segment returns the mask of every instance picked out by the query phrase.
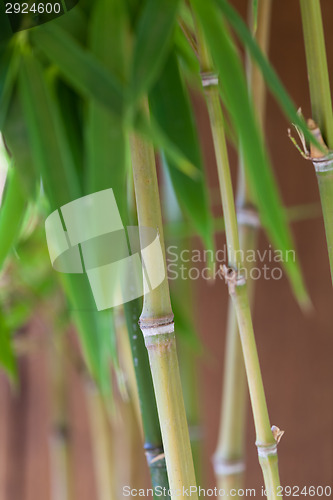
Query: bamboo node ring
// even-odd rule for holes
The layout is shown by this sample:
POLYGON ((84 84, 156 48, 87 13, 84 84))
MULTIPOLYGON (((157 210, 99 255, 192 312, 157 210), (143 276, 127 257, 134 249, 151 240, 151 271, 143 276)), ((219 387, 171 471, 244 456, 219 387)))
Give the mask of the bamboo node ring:
POLYGON ((277 443, 266 445, 268 444, 262 444, 257 442, 256 444, 259 458, 267 458, 270 456, 276 456, 277 454, 277 443))
POLYGON ((236 290, 236 287, 243 286, 245 285, 246 281, 244 275, 240 273, 232 267, 228 267, 223 264, 220 267, 223 276, 226 284, 228 285, 229 291, 230 294, 234 294, 236 290))
POLYGON ((216 475, 220 475, 225 476, 240 474, 245 471, 245 463, 241 460, 226 460, 218 456, 214 456, 213 461, 214 471, 216 475))
POLYGON ((155 319, 139 319, 139 325, 144 337, 167 334, 174 332, 174 324, 173 315, 155 319))
POLYGON ((201 76, 202 85, 204 88, 213 86, 217 86, 219 82, 218 76, 216 73, 210 72, 203 72, 202 71, 201 76))
POLYGON ((261 226, 260 219, 258 213, 255 209, 249 208, 238 208, 237 211, 237 220, 239 225, 242 225, 254 228, 260 228, 261 226))

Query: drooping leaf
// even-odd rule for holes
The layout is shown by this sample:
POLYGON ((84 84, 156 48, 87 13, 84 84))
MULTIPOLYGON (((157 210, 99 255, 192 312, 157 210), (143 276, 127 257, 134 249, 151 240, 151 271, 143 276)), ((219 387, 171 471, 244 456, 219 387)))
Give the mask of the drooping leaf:
MULTIPOLYGON (((57 209, 63 205, 80 197, 81 193, 70 148, 62 122, 49 85, 46 81, 44 73, 39 63, 30 53, 26 52, 22 57, 22 66, 20 74, 20 89, 24 106, 24 116, 29 134, 33 159, 42 176, 45 190, 52 208, 57 209)), ((104 387, 109 380, 108 373, 101 372, 103 336, 105 333, 104 329, 99 329, 99 317, 86 274, 60 274, 64 287, 69 297, 74 319, 78 327, 84 356, 91 374, 100 387, 104 387)))
POLYGON ((15 168, 11 167, 9 170, 6 183, 6 187, 0 210, 0 271, 2 268, 5 260, 18 239, 24 218, 27 206, 27 200, 26 195, 22 187, 18 172, 15 168))
POLYGON ((6 322, 4 314, 2 310, 0 310, 0 366, 4 369, 12 383, 17 383, 17 367, 16 360, 11 340, 11 333, 6 322))
MULTIPOLYGON (((292 237, 270 165, 249 95, 245 77, 238 54, 230 36, 225 28, 224 23, 215 6, 215 1, 206 1, 204 5, 198 0, 192 1, 201 24, 220 78, 221 94, 229 113, 239 140, 241 152, 244 157, 250 188, 253 194, 260 213, 261 220, 274 246, 284 253, 293 247, 292 237)), ((306 303, 308 299, 298 261, 288 259, 284 263, 285 268, 293 289, 300 302, 306 303)))
POLYGON ((320 147, 313 135, 309 131, 304 119, 298 114, 295 106, 284 87, 275 71, 268 61, 245 23, 236 11, 227 0, 214 0, 227 20, 236 32, 239 37, 260 69, 268 87, 277 100, 289 121, 299 127, 303 132, 305 137, 310 143, 314 143, 320 147))
POLYGON ((15 81, 17 74, 19 61, 19 57, 18 53, 12 45, 6 45, 0 48, 0 130, 2 130, 4 124, 10 101, 15 81))
POLYGON ((169 172, 172 184, 179 204, 208 247, 212 248, 212 223, 200 148, 189 98, 180 74, 176 57, 173 53, 169 58, 160 77, 149 95, 151 110, 155 120, 173 144, 176 144, 179 149, 196 167, 200 173, 196 178, 192 178, 180 171, 175 165, 167 150, 163 151, 163 163, 169 172))
POLYGON ((60 70, 65 79, 86 97, 95 97, 113 112, 117 117, 122 114, 124 103, 123 95, 120 87, 118 83, 106 69, 89 52, 85 50, 69 35, 65 31, 51 23, 51 24, 39 27, 33 30, 30 35, 32 40, 60 70))
MULTIPOLYGON (((127 170, 125 126, 121 120, 115 117, 100 103, 95 100, 90 100, 89 105, 86 132, 86 157, 87 167, 86 190, 88 194, 104 189, 113 188, 120 214, 124 216, 126 208, 126 176, 127 170)), ((101 0, 96 6, 91 27, 91 49, 93 54, 103 66, 113 72, 120 78, 124 79, 126 54, 125 42, 126 28, 126 15, 122 4, 114 0, 101 0)))
POLYGON ((131 92, 134 99, 147 92, 156 77, 164 62, 170 45, 179 5, 179 0, 160 0, 157 2, 154 0, 146 0, 143 6, 136 33, 136 37, 134 49, 131 83, 131 92))
POLYGON ((254 34, 256 33, 258 20, 258 6, 259 0, 252 0, 252 30, 254 34))

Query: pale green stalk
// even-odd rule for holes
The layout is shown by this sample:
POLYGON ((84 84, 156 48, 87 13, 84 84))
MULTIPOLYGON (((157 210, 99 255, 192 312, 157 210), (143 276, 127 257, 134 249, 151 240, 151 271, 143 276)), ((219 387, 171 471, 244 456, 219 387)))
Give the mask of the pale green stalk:
POLYGON ((210 118, 219 177, 223 210, 225 220, 229 218, 228 224, 226 224, 226 236, 228 248, 228 262, 229 270, 226 275, 230 294, 236 313, 241 341, 250 396, 256 431, 256 444, 258 449, 259 459, 262 468, 268 499, 272 500, 278 498, 277 489, 280 483, 277 462, 277 456, 276 443, 271 430, 259 362, 254 334, 248 294, 246 281, 238 271, 242 266, 241 256, 236 217, 227 150, 224 132, 222 112, 219 97, 218 87, 209 87, 206 91, 206 100, 210 118))
POLYGON ((97 500, 117 500, 117 478, 115 472, 115 457, 114 457, 112 429, 109 421, 108 414, 104 400, 98 388, 94 385, 92 381, 85 381, 85 388, 86 400, 89 416, 92 441, 93 460, 97 491, 97 500))
MULTIPOLYGON (((170 302, 169 290, 167 278, 162 284, 144 296, 143 310, 140 319, 140 327, 143 333, 149 357, 161 429, 166 464, 170 488, 172 492, 171 498, 187 498, 186 493, 196 488, 196 483, 188 429, 181 386, 174 330, 173 315, 170 302)), ((137 208, 140 229, 147 227, 154 228, 159 235, 163 256, 163 261, 161 265, 152 252, 148 254, 148 261, 154 265, 150 268, 158 275, 162 271, 166 271, 166 266, 161 213, 157 179, 153 147, 135 134, 131 139, 131 152, 137 208)), ((197 495, 194 491, 190 498, 198 499, 197 495)))
MULTIPOLYGON (((219 490, 225 491, 228 496, 234 491, 238 492, 242 488, 245 468, 245 437, 246 415, 246 376, 235 310, 230 300, 229 304, 223 382, 219 436, 216 450, 213 460, 217 483, 219 490)), ((249 249, 254 250, 257 246, 259 220, 246 181, 243 163, 240 158, 238 174, 237 212, 239 216, 239 230, 240 246, 246 256, 249 249)), ((247 66, 249 87, 253 96, 253 100, 259 121, 262 127, 264 117, 266 96, 264 82, 261 74, 257 67, 253 66, 247 53, 247 66)), ((271 0, 261 0, 258 7, 258 17, 256 39, 263 52, 267 54, 271 7, 271 0)), ((249 282, 249 300, 252 309, 254 297, 254 282, 249 282)), ((255 263, 246 261, 244 265, 248 277, 255 263)), ((252 15, 252 2, 249 2, 250 10, 252 15)), ((250 25, 254 24, 250 14, 250 25)), ((237 493, 235 499, 241 498, 237 493)))
MULTIPOLYGON (((277 460, 277 452, 276 443, 270 425, 264 390, 258 356, 254 334, 249 300, 246 281, 239 271, 242 266, 239 238, 226 142, 224 128, 224 123, 217 84, 205 87, 206 101, 209 115, 218 170, 218 174, 224 215, 226 236, 228 251, 228 270, 225 269, 225 278, 228 283, 229 291, 236 313, 242 347, 249 390, 256 431, 256 443, 258 450, 259 460, 263 473, 268 500, 277 499, 278 487, 280 483, 277 460)), ((199 53, 201 57, 201 65, 203 73, 213 73, 209 55, 199 32, 199 53)))
POLYGON ((51 399, 52 416, 52 432, 50 446, 51 458, 51 496, 52 500, 74 500, 73 479, 69 438, 68 407, 67 401, 68 397, 65 365, 66 361, 66 348, 68 347, 65 335, 58 333, 55 343, 50 342, 49 354, 51 374, 52 400, 51 399))
MULTIPOLYGON (((329 77, 325 45, 323 25, 320 4, 320 0, 300 0, 305 47, 313 118, 318 126, 329 149, 333 150, 333 116, 329 77)), ((330 264, 332 282, 333 284, 333 166, 333 160, 331 154, 325 158, 324 154, 322 154, 320 160, 314 162, 319 188, 325 227, 330 264), (322 162, 329 158, 330 160, 324 168, 322 162)))

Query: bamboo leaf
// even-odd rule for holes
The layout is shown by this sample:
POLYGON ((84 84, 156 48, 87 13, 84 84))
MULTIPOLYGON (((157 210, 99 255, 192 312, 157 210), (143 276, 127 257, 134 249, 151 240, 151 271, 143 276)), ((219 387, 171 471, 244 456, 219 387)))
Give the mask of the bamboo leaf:
POLYGON ((6 188, 3 200, 0 209, 0 271, 2 268, 5 260, 18 239, 26 211, 27 205, 27 199, 24 191, 22 188, 18 173, 16 169, 10 167, 8 174, 6 184, 6 188))
POLYGON ((154 0, 146 0, 143 7, 136 32, 136 40, 134 48, 132 74, 131 83, 132 95, 135 99, 147 92, 162 67, 170 45, 179 5, 179 0, 160 0, 157 2, 154 0))
MULTIPOLYGON (((20 74, 20 89, 24 106, 25 118, 30 139, 33 158, 42 176, 45 190, 52 208, 56 209, 69 202, 80 197, 81 193, 70 149, 58 111, 40 65, 30 53, 24 53, 22 59, 22 66, 20 74)), ((107 334, 103 328, 99 329, 99 319, 95 304, 86 274, 65 274, 60 275, 67 293, 70 298, 73 315, 79 330, 81 342, 87 364, 92 376, 100 387, 105 387, 109 380, 109 375, 105 370, 101 372, 103 336, 107 334)))
POLYGON ((10 101, 18 69, 19 57, 18 52, 11 46, 7 46, 0 48, 0 130, 2 130, 4 124, 10 101))
POLYGON ((7 374, 9 378, 12 383, 16 383, 18 378, 17 369, 16 359, 11 341, 11 334, 5 319, 4 313, 0 309, 0 364, 7 374))
MULTIPOLYGON (((108 188, 113 188, 121 215, 124 217, 126 210, 126 175, 127 171, 126 144, 126 137, 124 124, 116 118, 96 100, 91 100, 89 104, 87 130, 86 134, 87 156, 87 192, 91 193, 108 188)), ((114 0, 102 0, 96 6, 92 22, 91 35, 91 49, 93 54, 104 67, 117 74, 120 78, 124 78, 125 68, 125 48, 126 18, 124 9, 122 4, 114 0), (110 47, 114 48, 110 52, 110 47)))
POLYGON ((247 26, 236 11, 227 0, 214 0, 227 20, 236 32, 239 37, 260 69, 268 87, 277 100, 289 121, 299 127, 303 132, 305 137, 309 142, 314 144, 321 149, 318 143, 314 137, 309 131, 304 119, 298 114, 295 106, 284 87, 274 69, 267 60, 247 26))
POLYGON ((258 15, 258 6, 259 0, 252 0, 252 30, 255 35, 257 29, 258 15))
POLYGON ((60 70, 66 80, 76 89, 86 97, 95 97, 116 115, 120 116, 123 110, 124 100, 120 86, 118 84, 109 72, 88 52, 81 48, 79 44, 70 36, 60 28, 52 23, 32 30, 30 35, 32 40, 60 70))
POLYGON ((180 171, 175 165, 167 150, 163 153, 163 163, 169 172, 172 184, 179 204, 208 247, 213 248, 212 235, 212 222, 206 186, 198 137, 188 95, 181 79, 176 57, 173 53, 169 58, 159 79, 150 94, 150 104, 152 113, 156 121, 166 135, 193 164, 201 174, 193 179, 180 171))
MULTIPOLYGON (((235 47, 220 17, 217 13, 213 2, 205 2, 205 6, 198 0, 193 0, 195 7, 219 74, 223 98, 230 114, 235 130, 238 135, 241 149, 245 161, 250 187, 259 210, 262 222, 274 246, 286 255, 287 251, 293 248, 293 241, 281 201, 260 132, 257 124, 247 88, 245 76, 235 47)), ((308 300, 299 265, 297 261, 286 259, 284 266, 294 291, 300 302, 306 303, 308 300)))

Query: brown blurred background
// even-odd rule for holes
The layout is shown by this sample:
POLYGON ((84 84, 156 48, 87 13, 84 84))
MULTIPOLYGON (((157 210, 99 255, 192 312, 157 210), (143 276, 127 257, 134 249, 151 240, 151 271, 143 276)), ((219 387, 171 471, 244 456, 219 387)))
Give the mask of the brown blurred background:
MULTIPOLYGON (((305 318, 294 299, 286 279, 257 281, 254 317, 255 330, 271 422, 286 431, 279 446, 279 464, 282 484, 302 486, 332 485, 333 473, 333 297, 322 217, 312 219, 294 223, 292 227, 301 264, 314 307, 313 312, 305 318)), ((38 352, 32 355, 21 357, 20 366, 21 387, 18 395, 12 395, 3 374, 0 380, 0 500, 50 500, 50 465, 48 448, 50 425, 50 397, 48 391, 48 368, 45 354, 38 352)), ((202 403, 204 462, 207 487, 215 487, 211 459, 216 443, 219 419, 227 306, 228 299, 225 285, 220 280, 213 286, 201 281, 196 283, 197 318, 200 335, 210 354, 208 359, 201 360, 198 389, 202 403)), ((307 79, 298 0, 273 2, 270 58, 297 106, 302 106, 304 116, 310 116, 307 79)), ((288 124, 270 95, 267 104, 266 132, 277 179, 286 206, 320 201, 313 166, 301 158, 287 136, 288 124)), ((87 412, 82 387, 74 370, 67 373, 70 395, 71 444, 74 455, 75 498, 82 500, 97 500, 87 412)), ((194 97, 211 189, 216 190, 217 177, 206 111, 201 99, 194 97)), ((253 421, 249 407, 247 437, 247 463, 246 486, 260 488, 262 479, 256 453, 253 421)), ((329 65, 333 76, 333 2, 322 0, 322 5, 329 65)), ((29 336, 40 338, 48 332, 41 321, 36 320, 30 327, 29 336)), ((145 465, 143 456, 137 472, 142 473, 141 487, 146 483, 145 465)), ((244 16, 247 2, 243 0, 232 1, 244 16)), ((261 251, 269 246, 265 236, 261 233, 259 242, 261 251)), ((217 242, 221 248, 225 243, 223 235, 218 235, 217 242)), ((236 173, 236 160, 232 152, 233 172, 236 173)))

